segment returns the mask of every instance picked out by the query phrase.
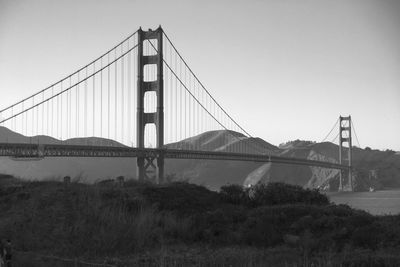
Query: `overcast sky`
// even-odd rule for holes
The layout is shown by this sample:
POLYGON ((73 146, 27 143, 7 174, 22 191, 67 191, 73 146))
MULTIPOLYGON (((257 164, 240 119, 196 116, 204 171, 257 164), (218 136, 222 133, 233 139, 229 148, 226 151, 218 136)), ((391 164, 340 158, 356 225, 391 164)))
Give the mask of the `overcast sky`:
POLYGON ((332 127, 339 115, 351 115, 362 147, 400 150, 400 0, 332 0, 196 1, 167 1, 45 0, 0 0, 0 108, 5 107, 57 81, 100 55, 141 26, 146 29, 156 28, 160 23, 200 79, 230 114, 252 134, 276 145, 289 140, 300 139, 321 141, 332 127))

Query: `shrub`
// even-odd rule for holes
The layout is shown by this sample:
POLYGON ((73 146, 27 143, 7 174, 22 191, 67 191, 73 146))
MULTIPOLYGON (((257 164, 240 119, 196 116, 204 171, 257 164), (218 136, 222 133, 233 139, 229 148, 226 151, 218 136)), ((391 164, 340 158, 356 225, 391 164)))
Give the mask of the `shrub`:
POLYGON ((316 190, 303 189, 302 187, 298 186, 281 183, 270 183, 266 185, 260 183, 252 188, 252 195, 251 200, 254 206, 270 205, 274 205, 291 204, 299 203, 319 205, 326 205, 330 203, 327 197, 316 190))
POLYGON ((227 186, 222 186, 220 190, 220 194, 223 201, 233 204, 238 205, 245 205, 249 204, 250 199, 249 198, 248 192, 245 191, 242 186, 238 185, 225 185, 227 186))
POLYGON ((354 246, 372 249, 374 250, 378 248, 381 239, 380 237, 381 233, 379 232, 383 229, 380 229, 376 224, 372 224, 370 225, 362 226, 362 227, 355 229, 351 237, 351 240, 354 246))
POLYGON ((198 233, 197 235, 201 241, 209 243, 220 244, 234 244, 241 243, 241 237, 239 231, 241 225, 247 218, 247 209, 243 207, 239 207, 231 205, 225 205, 213 211, 206 212, 200 215, 196 218, 196 221, 193 225, 193 231, 198 233))
POLYGON ((220 199, 218 193, 209 190, 204 187, 193 184, 179 182, 175 182, 167 185, 158 186, 154 185, 143 188, 140 192, 148 202, 157 206, 159 210, 163 210, 172 211, 179 214, 192 214, 212 210, 218 205, 220 199))

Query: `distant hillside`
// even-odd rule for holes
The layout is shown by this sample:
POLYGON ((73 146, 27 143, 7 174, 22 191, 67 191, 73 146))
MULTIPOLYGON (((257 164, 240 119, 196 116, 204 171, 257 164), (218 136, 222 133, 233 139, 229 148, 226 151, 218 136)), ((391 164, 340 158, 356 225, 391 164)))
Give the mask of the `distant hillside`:
POLYGON ((75 138, 63 140, 59 140, 52 137, 42 135, 36 136, 30 136, 32 137, 22 135, 18 133, 12 131, 5 127, 0 126, 0 143, 15 143, 48 144, 57 144, 80 145, 86 145, 109 146, 124 146, 124 145, 116 141, 108 139, 95 137, 79 138, 75 138))
POLYGON ((258 154, 260 153, 276 155, 275 154, 279 153, 279 148, 259 138, 251 138, 247 137, 242 134, 233 131, 220 130, 216 131, 209 131, 183 140, 175 143, 167 144, 166 148, 191 150, 218 151, 227 152, 240 151, 244 151, 247 153, 251 153, 258 154))
MULTIPOLYGON (((132 177, 136 174, 135 159, 131 159, 125 158, 121 159, 115 158, 47 158, 39 160, 18 160, 6 157, 0 157, 0 173, 13 175, 22 178, 31 180, 56 179, 60 179, 64 176, 68 175, 75 179, 88 182, 94 182, 101 179, 113 178, 120 175, 128 177, 132 177)), ((62 141, 48 136, 38 136, 28 137, 14 132, 4 127, 0 127, 0 142, 9 143, 24 143, 57 144, 86 145, 113 146, 124 146, 116 141, 96 137, 82 138, 75 138, 62 141)))
MULTIPOLYGON (((369 148, 363 149, 357 147, 353 147, 352 152, 352 160, 355 171, 357 184, 362 188, 371 185, 378 187, 400 187, 400 155, 393 151, 387 150, 388 151, 373 150, 369 148), (376 177, 370 177, 369 171, 372 170, 376 171, 376 177)), ((297 156, 301 157, 310 158, 312 154, 317 155, 331 161, 338 162, 338 154, 339 146, 329 142, 317 143, 301 141, 298 140, 290 143, 290 148, 287 149, 288 145, 282 146, 286 148, 281 155, 297 156)))
MULTIPOLYGON (((335 190, 338 185, 339 170, 324 169, 317 167, 299 166, 280 164, 229 161, 172 159, 166 159, 166 166, 167 180, 173 181, 182 180, 203 185, 215 190, 226 184, 241 184, 246 186, 260 182, 285 182, 311 188, 324 187, 328 184, 335 190)), ((115 177, 121 175, 130 178, 136 177, 136 159, 122 158, 47 158, 37 161, 17 161, 10 158, 0 158, 0 173, 8 174, 27 179, 44 179, 52 177, 60 178, 66 175, 88 182, 115 177)), ((329 142, 319 143, 297 140, 282 144, 278 147, 258 138, 249 138, 237 132, 220 130, 206 132, 178 142, 164 145, 168 148, 177 149, 191 149, 213 151, 234 151, 245 148, 248 153, 259 153, 334 162, 338 162, 338 146, 329 142)), ((353 164, 356 170, 356 186, 358 190, 367 190, 371 185, 377 188, 400 187, 400 154, 392 151, 383 151, 368 149, 353 148, 353 164), (376 170, 376 177, 370 177, 369 170, 376 170)), ((62 141, 46 136, 27 137, 11 131, 4 127, 0 127, 0 142, 19 143, 37 143, 87 145, 124 146, 112 140, 93 137, 87 138, 78 138, 62 141)))
MULTIPOLYGON (((336 190, 338 186, 339 171, 337 170, 314 167, 269 163, 230 162, 228 161, 206 161, 184 160, 173 165, 169 171, 176 174, 178 178, 201 184, 207 185, 211 188, 218 188, 225 183, 239 183, 246 186, 260 182, 285 182, 310 188, 323 187, 330 183, 332 190, 336 190)), ((383 188, 400 187, 400 155, 392 151, 382 151, 353 147, 353 165, 355 169, 355 185, 357 190, 368 190, 370 186, 377 188, 383 188), (377 177, 370 177, 369 170, 376 170, 377 177)), ((338 146, 329 142, 318 143, 309 141, 296 140, 276 147, 262 140, 256 144, 264 143, 265 150, 274 155, 324 161, 338 162, 338 146)), ((225 148, 223 140, 229 140, 226 131, 216 131, 203 134, 212 140, 219 140, 212 147, 216 151, 225 151, 220 148, 225 148)), ((187 139, 172 145, 176 147, 184 147, 185 145, 194 143, 192 139, 187 139)))
MULTIPOLYGON (((226 184, 243 184, 247 176, 256 169, 263 165, 258 162, 219 161, 211 160, 183 160, 167 160, 167 165, 166 170, 172 180, 182 180, 203 185, 215 190, 226 184)), ((167 148, 180 149, 194 149, 210 151, 219 151, 228 152, 244 150, 248 153, 277 155, 280 151, 279 148, 259 138, 249 138, 237 132, 220 130, 221 131, 211 131, 174 143, 165 145, 167 148)))
MULTIPOLYGON (((213 189, 217 189, 221 186, 227 183, 249 185, 253 185, 259 182, 284 182, 312 188, 321 186, 329 179, 333 178, 338 174, 338 170, 330 170, 314 167, 269 163, 224 161, 217 161, 205 160, 201 161, 193 160, 182 160, 168 166, 168 170, 175 175, 175 179, 186 180, 191 182, 205 185, 213 189)), ((336 161, 333 157, 333 152, 329 149, 325 152, 320 149, 313 150, 309 145, 314 143, 308 142, 293 142, 282 147, 277 147, 268 143, 261 139, 253 139, 242 136, 239 142, 251 142, 251 145, 245 145, 250 148, 252 153, 259 153, 262 151, 267 154, 318 160, 336 161)), ((214 131, 205 133, 196 137, 184 140, 180 142, 172 144, 171 147, 178 148, 182 148, 194 146, 204 148, 199 144, 212 144, 211 148, 215 151, 228 151, 226 143, 232 144, 232 133, 225 131, 214 131), (202 140, 205 142, 198 142, 202 140)), ((324 144, 326 147, 330 144, 324 144)))

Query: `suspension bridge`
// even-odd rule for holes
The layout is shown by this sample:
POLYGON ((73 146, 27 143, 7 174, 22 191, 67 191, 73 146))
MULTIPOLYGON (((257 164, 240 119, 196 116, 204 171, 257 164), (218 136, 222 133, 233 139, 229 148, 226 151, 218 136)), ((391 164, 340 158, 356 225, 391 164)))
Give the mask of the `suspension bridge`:
POLYGON ((165 159, 198 159, 267 162, 321 167, 341 170, 340 174, 347 173, 351 183, 351 117, 340 117, 339 136, 339 163, 287 157, 275 155, 247 132, 216 100, 201 82, 178 51, 169 37, 160 26, 158 29, 145 31, 141 28, 105 53, 80 69, 42 90, 0 111, 0 125, 26 136, 37 136, 37 142, 23 143, 0 142, 0 156, 20 158, 67 157, 129 157, 136 158, 137 166, 137 179, 142 180, 153 178, 159 183, 163 183, 165 159), (222 130, 226 132, 223 149, 217 149, 200 138, 204 132, 222 130), (76 139, 95 137, 96 142, 77 144, 76 139), (51 136, 59 141, 41 142, 41 136, 51 136))

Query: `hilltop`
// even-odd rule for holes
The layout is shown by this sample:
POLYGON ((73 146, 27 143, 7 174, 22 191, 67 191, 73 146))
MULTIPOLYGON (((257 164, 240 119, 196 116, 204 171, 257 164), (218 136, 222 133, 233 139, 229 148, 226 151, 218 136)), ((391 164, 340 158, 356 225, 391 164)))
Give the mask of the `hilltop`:
POLYGON ((44 135, 32 136, 25 136, 21 134, 15 132, 5 127, 0 126, 0 143, 17 143, 40 144, 54 144, 77 145, 86 145, 109 146, 124 146, 124 145, 116 141, 108 139, 95 137, 79 138, 74 138, 63 140, 59 140, 49 136, 44 135))
POLYGON ((215 131, 209 131, 183 140, 175 143, 166 144, 166 148, 192 150, 194 149, 208 151, 219 151, 224 152, 245 150, 247 154, 248 153, 256 154, 260 153, 267 154, 276 154, 279 152, 279 148, 259 138, 246 137, 242 134, 233 131, 223 130, 219 130, 215 131))

